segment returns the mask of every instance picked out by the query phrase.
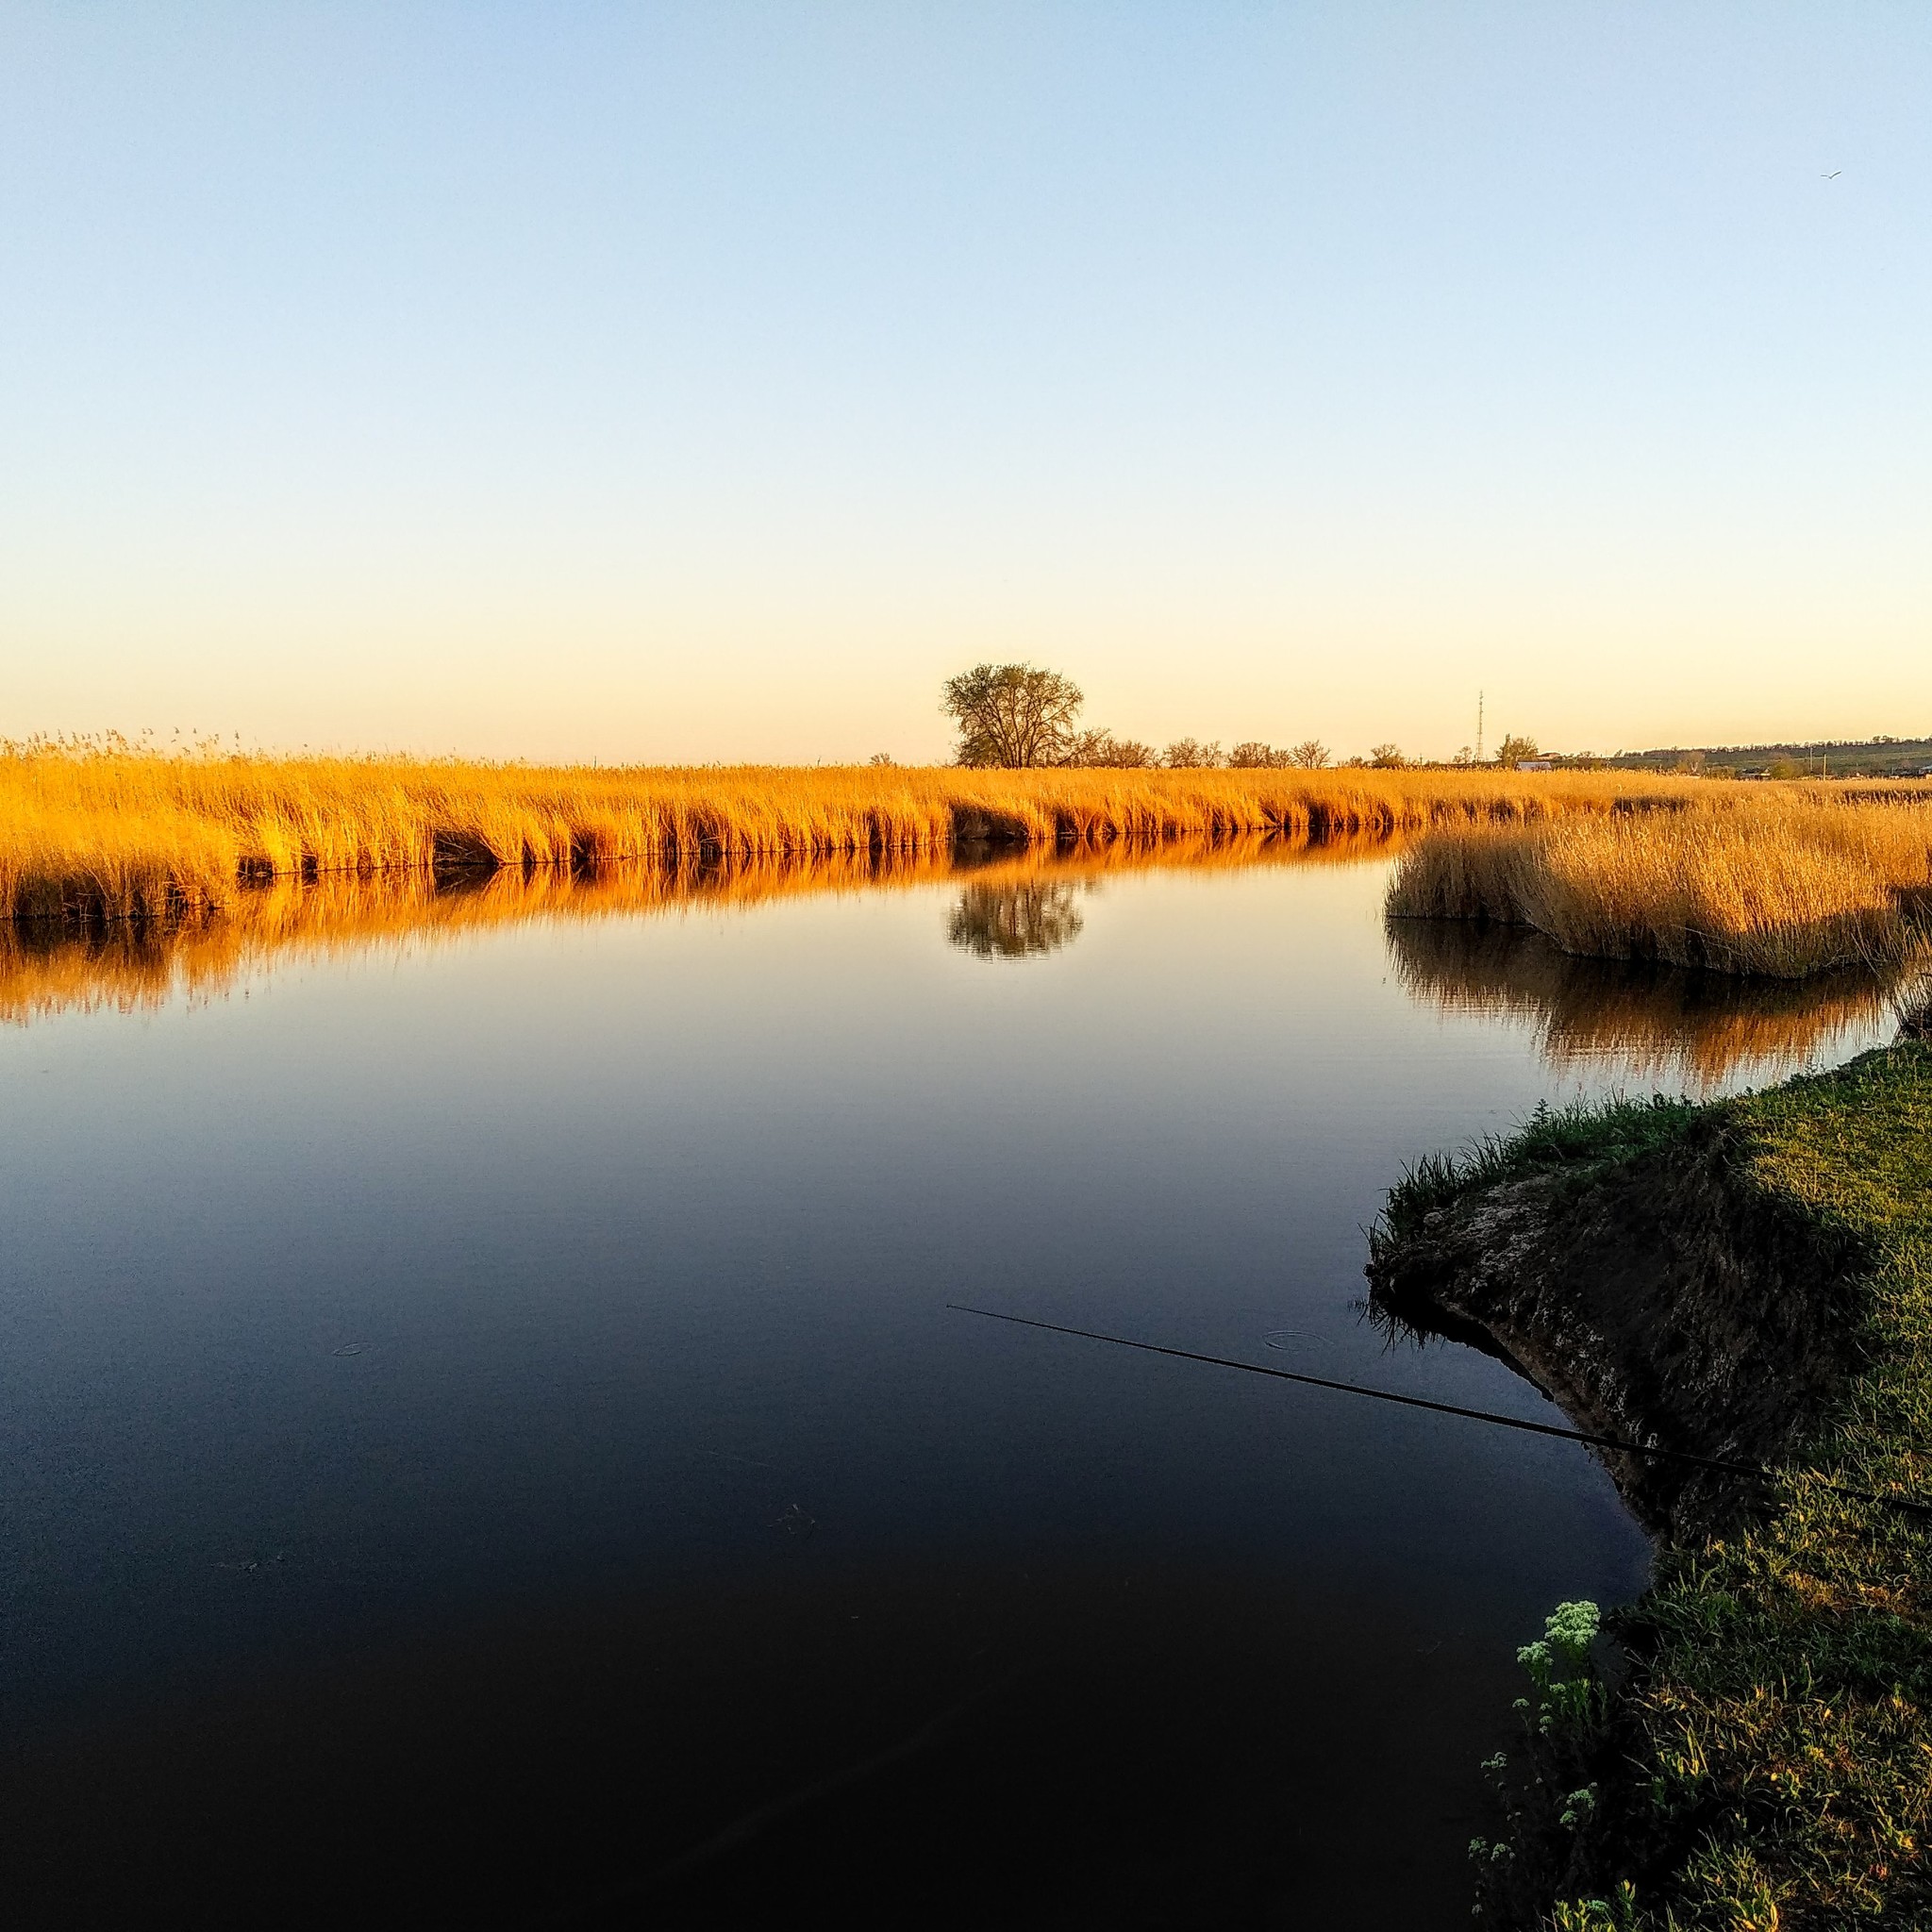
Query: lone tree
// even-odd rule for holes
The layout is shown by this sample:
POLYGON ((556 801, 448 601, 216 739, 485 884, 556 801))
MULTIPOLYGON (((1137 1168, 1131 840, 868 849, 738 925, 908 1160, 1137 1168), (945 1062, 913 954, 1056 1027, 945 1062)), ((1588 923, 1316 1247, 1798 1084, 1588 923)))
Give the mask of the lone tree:
POLYGON ((1513 769, 1524 760, 1536 758, 1540 754, 1536 740, 1530 736, 1511 734, 1506 737, 1496 752, 1496 764, 1507 769, 1513 769))
POLYGON ((1073 721, 1083 702, 1082 691, 1063 675, 1021 663, 1001 665, 982 664, 950 679, 943 685, 941 709, 957 722, 959 737, 956 762, 964 766, 1026 768, 1065 763, 1074 741, 1073 721))

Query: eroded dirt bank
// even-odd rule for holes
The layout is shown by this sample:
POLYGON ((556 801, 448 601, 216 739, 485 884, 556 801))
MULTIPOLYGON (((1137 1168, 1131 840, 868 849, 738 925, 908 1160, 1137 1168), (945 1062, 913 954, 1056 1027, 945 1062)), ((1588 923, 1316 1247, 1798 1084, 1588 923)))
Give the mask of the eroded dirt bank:
MULTIPOLYGON (((1852 1367, 1857 1245, 1755 1185, 1738 1128, 1723 1114, 1692 1121, 1671 1144, 1619 1160, 1608 1148, 1603 1158, 1551 1165, 1461 1191, 1377 1239, 1370 1269, 1373 1305, 1410 1328, 1487 1343, 1546 1391, 1581 1428, 1711 1458, 1761 1464, 1781 1459, 1842 1386, 1852 1367)), ((1610 1453, 1607 1457, 1621 1492, 1647 1528, 1680 1541, 1713 1531, 1749 1504, 1749 1486, 1674 1461, 1610 1453)))
POLYGON ((1833 1073, 1709 1107, 1662 1101, 1537 1117, 1519 1136, 1452 1162, 1425 1161, 1392 1192, 1371 1260, 1372 1306, 1387 1320, 1489 1346, 1543 1387, 1583 1429, 1764 1468, 1762 1476, 1724 1476, 1635 1454, 1607 1457, 1620 1490, 1658 1539, 1655 1583, 1613 1625, 1622 1665, 1607 1675, 1558 1635, 1587 1606, 1563 1606, 1523 1658, 1532 1682, 1522 1740, 1495 1768, 1503 1799, 1503 1835, 1475 1845, 1478 1924, 1560 1932, 1932 1926, 1932 1049, 1907 1028, 1898 1043, 1833 1073))

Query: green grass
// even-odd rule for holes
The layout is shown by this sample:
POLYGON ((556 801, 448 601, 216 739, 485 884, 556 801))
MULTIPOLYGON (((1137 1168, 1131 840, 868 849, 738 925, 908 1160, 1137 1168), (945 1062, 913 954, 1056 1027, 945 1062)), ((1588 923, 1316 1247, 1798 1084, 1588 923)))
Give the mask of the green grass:
POLYGON ((1932 1523, 1887 1505, 1852 1501, 1816 1479, 1822 1474, 1870 1491, 1932 1494, 1932 1049, 1906 1046, 1733 1105, 1753 1182, 1860 1244, 1869 1257, 1862 1313, 1863 1368, 1783 1482, 1775 1511, 1757 1528, 1705 1550, 1667 1552, 1634 1634, 1657 1645, 1640 1707, 1661 1810, 1691 1817, 1709 1811, 1702 1841, 1656 1901, 1685 1925, 1770 1924, 1769 1903, 1787 1925, 1932 1923, 1932 1523))
POLYGON ((1485 1882, 1488 1922, 1524 1923, 1522 1872, 1532 1865, 1558 1887, 1533 1903, 1541 1923, 1566 1932, 1740 1932, 1745 1929, 1932 1925, 1932 1520, 1831 1487, 1932 1496, 1932 1047, 1901 1043, 1833 1073, 1707 1108, 1656 1105, 1541 1117, 1519 1138, 1417 1174, 1391 1211, 1391 1224, 1463 1189, 1560 1164, 1596 1174, 1722 1112, 1739 1187, 1759 1190, 1836 1236, 1859 1257, 1857 1364, 1849 1384, 1778 1477, 1759 1518, 1723 1541, 1661 1549, 1652 1589, 1615 1626, 1634 1668, 1600 1724, 1557 1749, 1532 1735, 1528 1756, 1547 1783, 1596 1780, 1587 1803, 1552 1789, 1540 1829, 1569 1842, 1524 1848, 1516 1885, 1485 1882))
POLYGON ((1646 1100, 1617 1099, 1596 1106, 1577 1105, 1555 1110, 1541 1103, 1525 1124, 1513 1135, 1486 1137, 1457 1156, 1424 1156, 1389 1192, 1383 1217, 1386 1237, 1398 1240, 1418 1225, 1427 1213, 1466 1191, 1559 1168, 1581 1180, 1615 1162, 1655 1152, 1682 1138, 1705 1110, 1690 1102, 1658 1095, 1646 1100))

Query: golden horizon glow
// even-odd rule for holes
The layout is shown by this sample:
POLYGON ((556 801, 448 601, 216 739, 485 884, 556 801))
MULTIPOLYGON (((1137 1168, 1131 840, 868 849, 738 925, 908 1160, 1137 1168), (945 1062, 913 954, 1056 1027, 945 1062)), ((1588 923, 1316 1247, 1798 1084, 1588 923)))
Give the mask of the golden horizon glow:
POLYGON ((1923 351, 1932 208, 1932 18, 1903 8, 1779 16, 1741 42, 1720 14, 1437 16, 1391 7, 1268 8, 1217 19, 1162 1, 1104 25, 1074 10, 934 7, 890 25, 875 10, 402 13, 355 2, 322 13, 168 21, 123 3, 19 21, 0 77, 0 217, 22 301, 0 306, 0 732, 236 733, 246 746, 662 762, 938 759, 940 682, 976 661, 1025 658, 1069 672, 1088 691, 1087 721, 1145 741, 1257 739, 1448 757, 1488 724, 1570 752, 1932 733, 1932 368, 1923 351))

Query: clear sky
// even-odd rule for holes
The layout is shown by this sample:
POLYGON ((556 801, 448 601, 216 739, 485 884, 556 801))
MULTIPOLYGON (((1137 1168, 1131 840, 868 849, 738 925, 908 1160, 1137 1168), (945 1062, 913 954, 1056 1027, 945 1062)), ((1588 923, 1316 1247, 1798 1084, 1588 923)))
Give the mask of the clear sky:
POLYGON ((1024 657, 1069 670, 1089 691, 1089 719, 1135 735, 1397 742, 1439 756, 1472 739, 1479 686, 1491 724, 1568 748, 1932 731, 1932 8, 1923 1, 1420 4, 28 4, 0 0, 0 735, 108 726, 241 734, 250 743, 616 758, 802 760, 942 755, 940 679, 977 659, 1024 657))

